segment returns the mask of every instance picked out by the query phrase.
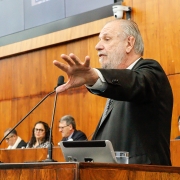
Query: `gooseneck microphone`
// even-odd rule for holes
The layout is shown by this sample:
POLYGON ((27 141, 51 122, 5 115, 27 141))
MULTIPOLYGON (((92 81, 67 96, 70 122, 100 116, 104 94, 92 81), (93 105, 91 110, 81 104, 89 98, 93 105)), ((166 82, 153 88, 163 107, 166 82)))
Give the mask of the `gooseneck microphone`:
MULTIPOLYGON (((44 97, 29 113, 26 113, 28 114, 24 116, 13 128, 4 136, 0 142, 0 146, 1 144, 8 135, 20 124, 35 110, 44 100, 56 91, 55 89, 59 86, 63 84, 64 82, 64 77, 63 76, 59 76, 57 85, 54 90, 54 91, 51 92, 44 97)), ((57 98, 57 93, 56 95, 56 100, 57 98)), ((51 133, 52 135, 52 132, 51 133)), ((52 142, 52 139, 51 140, 52 142)))
POLYGON ((57 87, 63 84, 64 84, 64 76, 59 76, 58 78, 58 82, 56 87, 54 89, 55 91, 57 87))
MULTIPOLYGON (((48 148, 48 152, 47 159, 43 160, 43 162, 55 162, 57 161, 52 159, 53 149, 52 138, 52 134, 54 122, 54 118, 56 107, 57 98, 57 94, 56 92, 54 102, 54 106, 52 115, 52 119, 50 129, 49 143, 48 148)), ((54 89, 56 90, 57 87, 63 84, 64 84, 64 78, 63 76, 59 76, 58 80, 58 84, 54 89)))

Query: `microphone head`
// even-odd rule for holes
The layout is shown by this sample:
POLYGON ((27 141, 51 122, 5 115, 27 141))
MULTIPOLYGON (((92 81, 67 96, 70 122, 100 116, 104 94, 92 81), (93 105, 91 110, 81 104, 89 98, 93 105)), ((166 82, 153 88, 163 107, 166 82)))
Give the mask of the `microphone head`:
POLYGON ((59 86, 63 84, 64 84, 64 76, 59 76, 58 79, 57 85, 54 89, 54 90, 59 86))
POLYGON ((64 76, 59 76, 58 80, 57 87, 63 84, 64 84, 64 76))

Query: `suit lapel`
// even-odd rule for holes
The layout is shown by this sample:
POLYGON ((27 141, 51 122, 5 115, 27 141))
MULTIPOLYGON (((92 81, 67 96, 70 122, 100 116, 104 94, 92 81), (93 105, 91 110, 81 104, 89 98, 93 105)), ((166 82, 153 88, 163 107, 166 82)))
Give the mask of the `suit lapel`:
POLYGON ((98 130, 102 125, 107 119, 107 117, 112 110, 114 105, 114 100, 113 100, 108 110, 104 116, 103 114, 100 120, 98 126, 98 130))
POLYGON ((111 106, 104 117, 103 117, 103 115, 102 115, 92 138, 93 141, 96 138, 96 135, 97 135, 98 131, 100 130, 101 127, 101 128, 103 123, 107 120, 107 117, 112 110, 114 105, 114 100, 111 106), (103 119, 102 119, 103 118, 103 119))

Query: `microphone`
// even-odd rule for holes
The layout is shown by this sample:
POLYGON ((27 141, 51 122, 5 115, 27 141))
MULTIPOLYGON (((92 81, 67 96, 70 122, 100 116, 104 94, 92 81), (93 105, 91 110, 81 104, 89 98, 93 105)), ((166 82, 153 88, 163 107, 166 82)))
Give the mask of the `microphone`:
POLYGON ((58 82, 56 87, 54 89, 55 91, 57 87, 63 84, 64 84, 64 76, 59 76, 58 78, 58 82))
MULTIPOLYGON (((54 117, 56 108, 57 96, 57 92, 55 95, 54 104, 54 106, 52 115, 52 119, 50 129, 49 143, 48 148, 48 152, 47 159, 46 159, 41 162, 57 162, 57 161, 52 159, 53 150, 52 139, 52 134, 54 122, 54 117)), ((56 92, 56 90, 56 88, 61 85, 64 84, 64 78, 63 76, 59 76, 58 81, 58 83, 56 87, 54 88, 56 92)))
MULTIPOLYGON (((29 116, 42 102, 48 97, 56 91, 57 90, 55 90, 51 92, 44 97, 34 108, 21 119, 8 133, 4 136, 0 142, 0 146, 1 144, 8 135, 20 124, 25 120, 25 118, 29 116)), ((56 88, 64 83, 64 77, 63 76, 59 76, 57 86, 54 88, 56 88)))

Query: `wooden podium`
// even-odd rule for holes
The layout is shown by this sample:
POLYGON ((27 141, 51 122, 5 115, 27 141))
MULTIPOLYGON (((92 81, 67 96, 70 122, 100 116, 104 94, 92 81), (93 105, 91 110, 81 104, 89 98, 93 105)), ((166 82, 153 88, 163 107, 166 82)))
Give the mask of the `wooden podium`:
POLYGON ((124 165, 109 163, 65 163, 56 162, 52 163, 0 163, 0 180, 62 180, 119 180, 176 180, 180 179, 180 167, 153 166, 151 165, 124 165))
MULTIPOLYGON (((45 160, 47 157, 47 149, 45 148, 40 148, 38 149, 18 149, 14 150, 0 149, 0 161, 1 161, 5 163, 19 163, 37 161, 35 162, 45 160)), ((179 166, 180 168, 180 140, 171 140, 170 147, 171 152, 171 156, 172 166, 179 166)), ((59 146, 57 146, 53 148, 53 159, 59 162, 65 162, 62 152, 59 146)))
MULTIPOLYGON (((33 162, 37 162, 45 160, 47 157, 48 152, 47 148, 39 148, 35 149, 34 148, 30 149, 16 149, 12 150, 2 149, 0 151, 0 161, 4 163, 16 163, 33 162)), ((53 156, 54 160, 58 161, 59 162, 65 162, 61 149, 58 146, 53 148, 53 156)))
POLYGON ((60 147, 53 147, 53 158, 58 162, 53 162, 47 163, 43 162, 47 157, 47 148, 31 149, 22 149, 10 150, 0 149, 0 161, 4 162, 0 164, 0 180, 57 180, 61 179, 66 180, 180 180, 180 141, 171 141, 171 158, 173 166, 172 167, 168 166, 141 165, 125 165, 109 163, 77 163, 79 162, 66 163, 63 156, 60 147))

